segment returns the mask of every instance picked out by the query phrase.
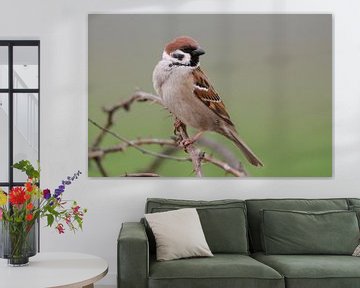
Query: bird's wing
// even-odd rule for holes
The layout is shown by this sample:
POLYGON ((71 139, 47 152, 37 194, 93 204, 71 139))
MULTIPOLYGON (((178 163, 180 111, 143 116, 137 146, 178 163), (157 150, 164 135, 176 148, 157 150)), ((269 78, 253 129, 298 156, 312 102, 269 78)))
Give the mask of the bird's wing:
POLYGON ((199 67, 193 71, 194 87, 194 95, 204 103, 210 109, 225 121, 232 126, 235 125, 231 122, 229 114, 227 112, 224 104, 220 97, 210 83, 203 71, 199 67))

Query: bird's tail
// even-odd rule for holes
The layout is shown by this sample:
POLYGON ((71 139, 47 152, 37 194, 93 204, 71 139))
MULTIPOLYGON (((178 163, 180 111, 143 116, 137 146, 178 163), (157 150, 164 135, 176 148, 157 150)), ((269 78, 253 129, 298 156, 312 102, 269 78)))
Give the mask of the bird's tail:
POLYGON ((252 165, 257 166, 264 166, 262 162, 246 144, 237 134, 236 131, 231 130, 233 129, 227 129, 225 136, 231 140, 235 143, 237 147, 239 147, 247 159, 252 165))

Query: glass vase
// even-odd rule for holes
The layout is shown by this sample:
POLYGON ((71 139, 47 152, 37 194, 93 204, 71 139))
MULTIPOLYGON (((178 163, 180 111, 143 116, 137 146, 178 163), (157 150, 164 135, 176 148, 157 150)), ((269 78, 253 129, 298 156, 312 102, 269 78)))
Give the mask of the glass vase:
POLYGON ((1 235, 0 250, 0 257, 8 260, 8 266, 23 266, 28 265, 29 261, 29 257, 36 255, 37 250, 36 223, 31 226, 30 227, 28 222, 20 221, 22 222, 16 222, 0 221, 1 228, 0 231, 1 235))

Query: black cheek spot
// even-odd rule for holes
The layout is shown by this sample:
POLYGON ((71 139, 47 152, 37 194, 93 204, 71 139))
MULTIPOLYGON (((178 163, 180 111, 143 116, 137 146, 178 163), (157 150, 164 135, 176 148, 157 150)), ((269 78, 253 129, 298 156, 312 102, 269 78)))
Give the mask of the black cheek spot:
POLYGON ((184 55, 183 54, 175 53, 171 55, 173 56, 171 57, 173 57, 181 61, 184 57, 184 55))

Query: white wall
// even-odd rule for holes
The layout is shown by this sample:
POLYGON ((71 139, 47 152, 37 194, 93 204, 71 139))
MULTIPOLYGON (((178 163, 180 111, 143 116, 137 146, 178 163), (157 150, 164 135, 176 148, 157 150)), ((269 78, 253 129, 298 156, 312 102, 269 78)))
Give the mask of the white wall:
POLYGON ((79 181, 70 188, 66 195, 77 200, 89 209, 85 222, 84 231, 75 235, 67 234, 60 236, 48 229, 42 229, 42 241, 41 246, 43 251, 76 251, 96 254, 105 258, 110 264, 109 275, 101 283, 116 285, 116 240, 121 223, 125 221, 137 221, 143 213, 146 197, 188 198, 197 199, 277 197, 358 197, 360 182, 359 172, 360 154, 360 83, 359 79, 360 55, 360 2, 356 0, 293 0, 255 1, 251 0, 227 1, 164 1, 146 0, 140 1, 96 0, 0 0, 0 39, 41 39, 41 157, 43 186, 54 187, 65 176, 79 169, 85 172, 79 181), (178 13, 213 12, 268 13, 266 12, 334 13, 334 148, 334 176, 329 179, 259 179, 229 180, 209 179, 205 180, 191 179, 162 180, 158 179, 141 180, 129 179, 90 179, 86 177, 87 165, 87 14, 91 13, 170 12, 178 13))

